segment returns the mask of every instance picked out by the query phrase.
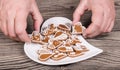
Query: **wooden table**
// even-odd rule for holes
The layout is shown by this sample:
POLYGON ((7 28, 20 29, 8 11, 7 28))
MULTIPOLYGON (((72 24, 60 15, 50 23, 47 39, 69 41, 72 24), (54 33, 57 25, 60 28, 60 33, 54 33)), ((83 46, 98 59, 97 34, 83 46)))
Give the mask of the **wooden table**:
MULTIPOLYGON (((115 23, 116 23, 112 32, 108 34, 99 36, 95 38, 91 39, 87 39, 88 42, 95 46, 104 50, 104 52, 103 53, 99 55, 84 61, 75 63, 73 64, 62 66, 48 66, 39 64, 29 59, 25 54, 23 48, 24 43, 18 42, 14 42, 16 41, 11 40, 3 35, 4 34, 0 32, 0 70, 7 69, 9 70, 10 69, 14 70, 19 69, 23 69, 27 70, 28 69, 32 70, 32 69, 36 70, 40 69, 38 70, 120 70, 120 22, 120 0, 115 0, 116 14, 116 19, 115 23)), ((38 5, 42 14, 45 19, 55 16, 62 16, 66 17, 70 19, 72 19, 72 14, 75 8, 79 2, 79 0, 59 0, 37 0, 37 1, 39 5, 38 5)), ((88 10, 88 13, 87 11, 83 17, 82 17, 81 21, 86 24, 90 22, 91 13, 88 10)), ((28 29, 26 29, 30 32, 28 33, 32 32, 33 28, 32 27, 32 21, 30 17, 28 20, 28 29)))

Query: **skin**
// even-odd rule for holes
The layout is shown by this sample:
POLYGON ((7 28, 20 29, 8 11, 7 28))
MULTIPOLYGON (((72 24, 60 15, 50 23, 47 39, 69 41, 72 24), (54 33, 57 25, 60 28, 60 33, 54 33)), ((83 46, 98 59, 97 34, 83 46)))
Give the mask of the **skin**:
POLYGON ((26 42, 30 42, 30 38, 29 38, 27 33, 26 31, 27 23, 26 19, 27 19, 28 14, 31 14, 33 18, 34 22, 34 27, 36 31, 39 31, 40 25, 41 24, 43 20, 38 8, 36 3, 35 0, 0 0, 0 28, 1 30, 4 34, 12 39, 19 41, 26 42))
MULTIPOLYGON (((27 23, 26 21, 28 14, 31 14, 33 18, 34 22, 34 29, 37 31, 39 31, 40 25, 41 24, 43 20, 38 8, 35 0, 0 0, 0 29, 4 34, 12 39, 19 41, 26 42, 30 42, 30 38, 29 38, 27 33, 26 31, 27 23)), ((85 10, 91 10, 92 12, 92 22, 88 28, 86 30, 84 34, 85 37, 89 37, 90 38, 94 37, 103 33, 110 32, 112 29, 114 25, 115 17, 114 0, 80 0, 80 3, 76 9, 73 15, 73 23, 79 22, 80 19, 83 14, 84 14, 85 10)))
POLYGON ((83 14, 84 14, 85 10, 91 10, 92 12, 92 18, 91 20, 92 22, 87 29, 86 29, 84 34, 83 34, 85 38, 92 38, 103 33, 111 32, 112 29, 114 25, 115 17, 115 13, 114 0, 80 0, 80 2, 73 15, 73 23, 74 25, 77 21, 78 23, 80 19, 83 14))

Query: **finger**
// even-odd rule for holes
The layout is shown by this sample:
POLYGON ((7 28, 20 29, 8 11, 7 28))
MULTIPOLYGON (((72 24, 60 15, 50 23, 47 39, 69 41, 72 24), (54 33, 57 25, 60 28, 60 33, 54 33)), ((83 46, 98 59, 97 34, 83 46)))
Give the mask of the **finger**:
POLYGON ((34 27, 36 31, 39 31, 40 30, 40 26, 43 21, 43 19, 40 13, 36 3, 34 3, 32 7, 32 9, 31 13, 34 20, 34 27))
POLYGON ((10 39, 17 41, 22 41, 20 39, 16 37, 15 38, 11 38, 10 36, 10 39))
POLYGON ((0 32, 1 30, 1 26, 2 22, 1 24, 1 18, 0 21, 0 32))
POLYGON ((114 26, 114 19, 111 23, 110 27, 106 30, 109 32, 111 32, 114 26))
POLYGON ((93 23, 90 23, 92 24, 88 27, 90 28, 85 31, 86 35, 83 37, 86 37, 91 38, 96 36, 100 34, 101 33, 98 28, 100 28, 100 26, 93 23))
POLYGON ((112 20, 113 22, 112 18, 111 20, 109 20, 108 24, 107 24, 105 29, 104 32, 104 33, 107 32, 111 32, 108 30, 109 28, 112 24, 112 20))
POLYGON ((106 18, 105 22, 107 19, 108 23, 104 22, 106 23, 103 23, 107 25, 105 30, 103 31, 105 32, 109 32, 108 29, 112 24, 111 22, 115 19, 115 12, 114 1, 110 0, 112 1, 108 2, 108 4, 105 4, 104 7, 105 11, 104 9, 105 15, 106 16, 108 16, 104 18, 106 18))
POLYGON ((80 2, 80 3, 73 14, 73 24, 77 22, 79 22, 79 21, 81 17, 84 13, 85 10, 87 10, 87 7, 85 1, 84 0, 80 2))
POLYGON ((101 33, 101 25, 103 24, 103 20, 104 14, 101 7, 99 7, 95 8, 97 7, 93 8, 92 13, 92 22, 86 30, 84 36, 87 37, 89 36, 92 37, 96 36, 101 33), (98 8, 99 8, 99 9, 98 10, 98 8), (100 9, 102 10, 99 10, 100 9))
POLYGON ((111 19, 108 13, 109 12, 104 12, 104 20, 102 21, 104 21, 102 25, 101 26, 102 32, 105 33, 107 28, 109 27, 111 23, 110 24, 111 19))
POLYGON ((115 10, 114 0, 113 1, 111 0, 112 2, 111 1, 112 12, 112 16, 113 20, 112 20, 110 25, 107 30, 109 32, 111 32, 114 26, 115 20, 115 15, 116 17, 115 10))
POLYGON ((2 13, 1 15, 1 11, 0 14, 0 32, 1 30, 2 18, 4 17, 1 17, 2 13))
POLYGON ((24 42, 30 42, 30 37, 29 39, 28 35, 26 31, 27 23, 26 21, 27 17, 28 14, 24 11, 19 11, 19 13, 17 13, 15 20, 15 31, 20 40, 24 42), (22 15, 22 16, 21 17, 21 15, 22 15))
POLYGON ((8 15, 9 15, 7 18, 7 22, 8 34, 11 38, 15 38, 16 37, 15 30, 15 21, 14 23, 15 17, 15 13, 13 12, 10 13, 10 11, 8 15))
POLYGON ((109 24, 106 28, 105 32, 111 32, 112 29, 114 25, 115 17, 115 13, 114 12, 111 14, 114 14, 110 16, 111 18, 109 22, 109 24))
POLYGON ((4 34, 4 35, 8 36, 7 26, 6 21, 5 19, 2 19, 1 24, 2 22, 1 26, 1 30, 4 34))
POLYGON ((103 33, 108 32, 106 31, 109 26, 110 26, 112 18, 112 15, 110 9, 111 11, 110 7, 109 7, 105 5, 104 5, 103 9, 104 7, 104 20, 102 21, 104 21, 102 25, 101 24, 101 28, 103 31, 102 30, 103 33), (111 14, 111 15, 110 16, 110 14, 111 14))
POLYGON ((110 18, 111 17, 109 21, 109 25, 106 27, 105 32, 111 32, 112 29, 114 25, 115 17, 115 11, 111 14, 110 18))

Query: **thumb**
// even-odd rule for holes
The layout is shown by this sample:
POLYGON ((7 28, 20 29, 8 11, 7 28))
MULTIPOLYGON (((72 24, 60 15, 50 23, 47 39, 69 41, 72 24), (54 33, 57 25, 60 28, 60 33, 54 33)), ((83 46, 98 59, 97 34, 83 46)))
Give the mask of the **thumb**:
POLYGON ((80 4, 78 6, 74 12, 73 15, 73 24, 77 22, 79 22, 79 21, 81 17, 84 13, 85 10, 87 10, 87 2, 86 1, 88 0, 81 0, 80 4))
POLYGON ((35 2, 32 7, 32 9, 31 14, 34 21, 34 28, 36 31, 40 31, 40 26, 43 21, 42 15, 41 15, 37 6, 36 2, 35 2))

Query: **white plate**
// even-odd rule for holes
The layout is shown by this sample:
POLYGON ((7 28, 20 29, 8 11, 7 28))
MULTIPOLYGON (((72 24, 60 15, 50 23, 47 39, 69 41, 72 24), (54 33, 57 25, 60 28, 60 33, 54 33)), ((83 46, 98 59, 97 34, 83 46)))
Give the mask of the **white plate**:
MULTIPOLYGON (((41 49, 41 45, 39 44, 29 43, 25 43, 24 46, 24 50, 27 56, 34 61, 42 64, 49 65, 63 65, 77 62, 82 61, 97 55, 103 52, 103 50, 95 47, 90 44, 80 35, 79 34, 79 38, 82 42, 82 44, 86 46, 89 50, 89 51, 84 54, 84 55, 72 58, 68 57, 65 58, 58 61, 55 61, 50 59, 44 62, 39 60, 38 61, 38 57, 37 50, 41 49)), ((52 23, 56 23, 54 24, 57 25, 63 23, 71 23, 72 21, 66 18, 62 17, 54 17, 52 18, 51 18, 47 20, 44 22, 42 27, 45 27, 52 23)))

